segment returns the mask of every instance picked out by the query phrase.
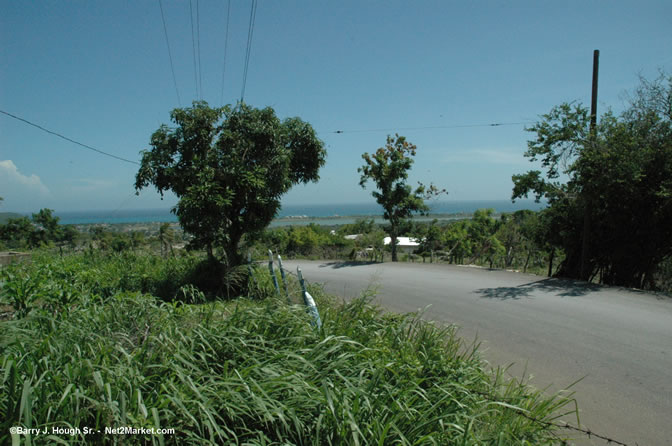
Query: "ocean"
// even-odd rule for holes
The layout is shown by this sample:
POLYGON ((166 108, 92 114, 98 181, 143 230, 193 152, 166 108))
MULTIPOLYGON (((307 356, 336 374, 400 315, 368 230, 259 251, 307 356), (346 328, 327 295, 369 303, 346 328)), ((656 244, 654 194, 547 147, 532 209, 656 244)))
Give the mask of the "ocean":
MULTIPOLYGON (((275 224, 288 224, 286 220, 296 220, 296 224, 307 224, 311 218, 320 219, 320 223, 327 224, 344 224, 354 221, 356 217, 371 217, 382 216, 382 208, 375 203, 342 204, 284 205, 278 215, 275 224), (354 217, 345 219, 342 217, 354 217)), ((134 209, 56 212, 61 224, 120 224, 158 222, 177 222, 177 217, 167 209, 134 209)), ((532 200, 521 200, 513 203, 509 200, 484 200, 482 201, 455 201, 435 202, 430 204, 432 214, 449 214, 472 213, 478 209, 491 208, 500 213, 525 209, 538 210, 545 207, 545 203, 536 203, 532 200)))

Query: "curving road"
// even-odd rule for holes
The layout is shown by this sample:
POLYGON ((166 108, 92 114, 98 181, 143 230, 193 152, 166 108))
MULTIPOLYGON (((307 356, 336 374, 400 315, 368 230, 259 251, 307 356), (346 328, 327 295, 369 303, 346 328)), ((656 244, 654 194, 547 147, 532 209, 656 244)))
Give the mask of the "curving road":
MULTIPOLYGON (((517 377, 530 374, 533 385, 551 392, 562 389, 580 379, 573 387, 580 410, 581 424, 593 431, 630 445, 672 445, 672 299, 647 293, 503 271, 450 265, 397 263, 373 264, 301 261, 284 261, 285 267, 294 271, 299 264, 307 281, 324 283, 325 291, 348 298, 356 296, 369 286, 378 286, 377 303, 392 311, 407 312, 425 308, 425 318, 459 325, 461 337, 467 341, 478 339, 485 359, 494 366, 510 366, 509 373, 517 377)), ((576 439, 578 444, 606 444, 593 438, 576 439)), ((567 420, 576 424, 576 418, 567 420)))

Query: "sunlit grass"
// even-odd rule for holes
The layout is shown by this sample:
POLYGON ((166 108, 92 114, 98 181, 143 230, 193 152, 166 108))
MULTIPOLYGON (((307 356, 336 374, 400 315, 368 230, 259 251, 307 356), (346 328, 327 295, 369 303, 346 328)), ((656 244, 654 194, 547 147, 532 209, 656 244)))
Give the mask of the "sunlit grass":
MULTIPOLYGON (((16 276, 33 284, 33 307, 19 318, 0 323, 0 444, 10 443, 9 427, 89 427, 95 430, 121 426, 174 428, 175 435, 121 437, 101 434, 31 438, 33 445, 61 442, 68 444, 114 443, 123 440, 123 444, 248 444, 252 445, 399 444, 471 445, 482 444, 555 444, 560 442, 542 421, 551 421, 570 400, 561 397, 549 398, 523 384, 505 379, 500 371, 488 371, 478 357, 478 352, 463 345, 453 329, 424 322, 417 314, 397 315, 384 313, 365 297, 342 304, 313 287, 324 325, 319 331, 313 328, 304 307, 286 304, 284 297, 274 297, 267 274, 257 271, 258 289, 266 289, 266 299, 184 304, 178 301, 167 303, 149 295, 128 290, 105 294, 74 280, 70 299, 51 299, 59 286, 42 274, 49 270, 58 276, 60 267, 44 259, 32 265, 3 272, 2 299, 10 301, 16 276)), ((191 288, 182 290, 196 302, 199 291, 191 288)), ((78 268, 73 268, 73 277, 84 274, 84 259, 78 268)), ((104 264, 97 265, 105 277, 104 264)))

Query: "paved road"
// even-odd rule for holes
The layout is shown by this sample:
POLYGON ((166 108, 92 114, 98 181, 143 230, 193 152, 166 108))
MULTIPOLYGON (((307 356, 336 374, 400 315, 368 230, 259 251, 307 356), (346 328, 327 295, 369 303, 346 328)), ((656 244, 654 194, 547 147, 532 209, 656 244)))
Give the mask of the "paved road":
MULTIPOLYGON (((493 365, 505 366, 514 363, 509 372, 516 377, 522 376, 526 366, 535 387, 557 391, 582 378, 573 388, 581 412, 581 423, 593 431, 632 445, 672 445, 672 299, 651 294, 523 274, 450 265, 395 263, 356 265, 338 262, 285 261, 285 267, 294 270, 300 265, 307 280, 324 283, 327 291, 347 298, 358 295, 370 285, 378 285, 378 303, 393 311, 408 312, 429 306, 424 315, 428 319, 458 324, 464 339, 481 341, 485 359, 493 365)), ((594 444, 586 439, 579 444, 594 444)), ((594 439, 596 445, 605 443, 594 439)))

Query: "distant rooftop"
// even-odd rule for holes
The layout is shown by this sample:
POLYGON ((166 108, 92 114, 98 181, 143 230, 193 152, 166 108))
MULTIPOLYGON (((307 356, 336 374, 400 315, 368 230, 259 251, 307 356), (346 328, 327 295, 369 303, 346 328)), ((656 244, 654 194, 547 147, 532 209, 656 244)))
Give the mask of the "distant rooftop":
MULTIPOLYGON (((416 247, 420 244, 418 240, 413 238, 407 237, 397 237, 397 246, 408 247, 416 247)), ((389 245, 391 242, 391 237, 385 237, 384 240, 384 245, 389 245)))

